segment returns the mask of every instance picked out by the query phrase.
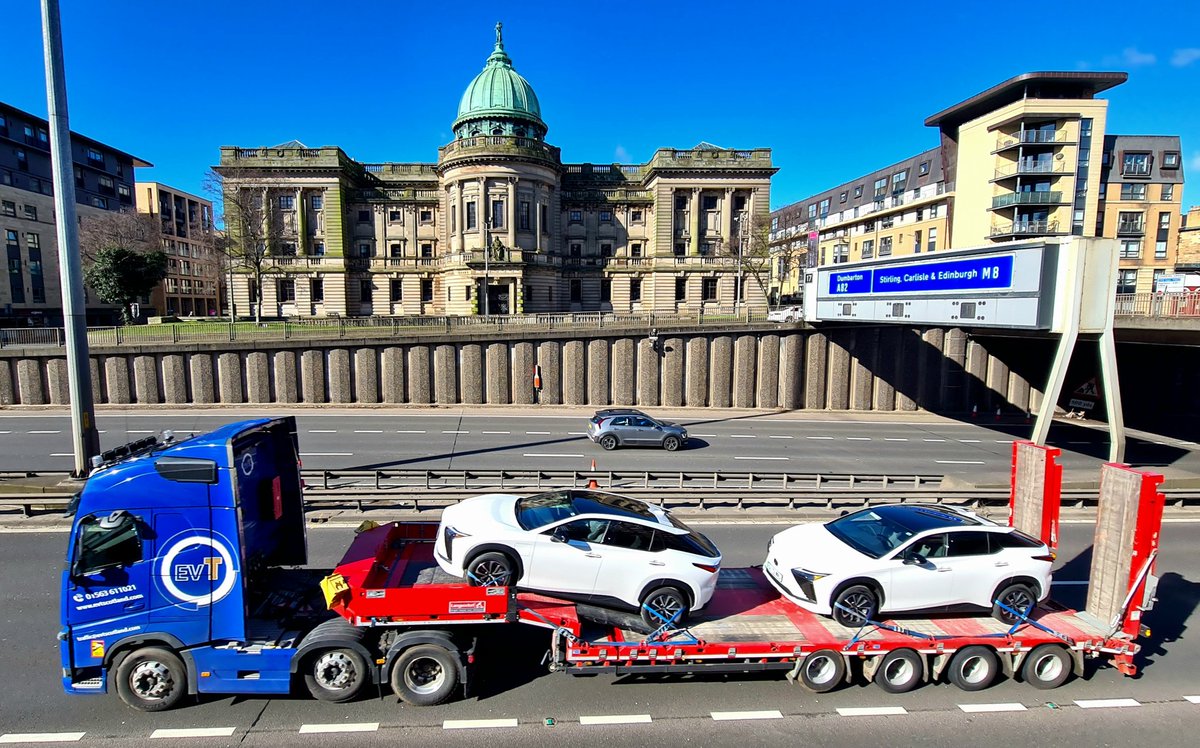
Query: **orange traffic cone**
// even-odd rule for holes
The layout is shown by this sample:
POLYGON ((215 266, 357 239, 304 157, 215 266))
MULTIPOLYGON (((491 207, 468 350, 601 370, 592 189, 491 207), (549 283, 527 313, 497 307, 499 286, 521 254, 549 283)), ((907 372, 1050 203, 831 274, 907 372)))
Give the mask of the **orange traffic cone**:
MULTIPOLYGON (((587 488, 592 489, 598 489, 599 485, 594 475, 588 481, 587 488)), ((591 464, 591 471, 594 473, 596 470, 596 463, 595 459, 592 459, 591 464)))

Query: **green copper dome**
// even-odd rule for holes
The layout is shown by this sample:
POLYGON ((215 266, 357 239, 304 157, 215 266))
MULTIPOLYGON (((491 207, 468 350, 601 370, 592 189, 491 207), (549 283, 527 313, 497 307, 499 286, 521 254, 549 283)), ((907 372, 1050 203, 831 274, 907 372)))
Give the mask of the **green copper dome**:
MULTIPOLYGON (((456 132, 466 121, 483 120, 489 122, 483 127, 494 127, 497 121, 519 120, 536 124, 536 130, 544 134, 545 126, 541 119, 540 106, 536 95, 531 85, 513 69, 512 62, 504 50, 501 33, 502 24, 496 25, 496 41, 494 50, 487 60, 484 69, 471 82, 462 96, 454 126, 456 132)), ((490 134, 490 129, 482 129, 479 134, 490 134)), ((464 131, 460 136, 472 134, 464 131)))

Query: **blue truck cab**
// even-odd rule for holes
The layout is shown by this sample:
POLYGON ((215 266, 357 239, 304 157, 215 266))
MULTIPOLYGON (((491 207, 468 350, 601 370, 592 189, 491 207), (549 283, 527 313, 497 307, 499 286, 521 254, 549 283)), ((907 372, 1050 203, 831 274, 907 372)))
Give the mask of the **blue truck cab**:
POLYGON ((61 652, 63 685, 68 693, 103 693, 113 687, 125 702, 146 712, 169 708, 185 693, 283 693, 289 690, 297 665, 299 639, 329 614, 320 604, 319 575, 297 568, 308 561, 295 418, 242 420, 185 440, 148 438, 103 454, 73 505, 74 516, 61 584, 61 652))

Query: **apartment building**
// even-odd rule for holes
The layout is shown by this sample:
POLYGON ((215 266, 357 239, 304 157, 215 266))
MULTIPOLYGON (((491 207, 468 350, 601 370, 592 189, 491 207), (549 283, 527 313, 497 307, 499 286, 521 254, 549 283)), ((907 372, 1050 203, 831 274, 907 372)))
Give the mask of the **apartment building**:
POLYGON ((211 201, 155 182, 137 182, 135 189, 138 212, 154 216, 161 231, 162 247, 168 258, 167 276, 150 297, 150 304, 156 314, 204 317, 220 314, 223 284, 223 264, 214 247, 213 207, 211 201))
POLYGON ((780 257, 794 251, 797 236, 806 244, 805 265, 867 260, 880 256, 993 244, 1038 237, 1074 235, 1119 238, 1122 242, 1120 290, 1152 291, 1154 278, 1172 269, 1178 237, 1183 174, 1178 136, 1127 136, 1106 133, 1108 101, 1097 95, 1128 80, 1125 72, 1038 72, 1019 75, 925 119, 925 125, 938 128, 940 142, 935 148, 772 213, 772 249, 780 257))
POLYGON ((545 141, 548 129, 532 86, 514 69, 497 25, 495 45, 481 73, 465 88, 452 129, 455 136, 432 163, 359 163, 335 146, 310 148, 296 141, 269 148, 223 147, 217 171, 224 179, 226 226, 234 245, 255 242, 266 248, 264 287, 256 288, 252 272, 234 273, 233 296, 238 314, 247 314, 261 293, 264 315, 273 316, 464 314, 581 311, 693 313, 735 306, 736 302, 763 309, 766 299, 746 274, 738 288, 739 250, 746 249, 752 223, 768 219, 772 167, 770 149, 734 150, 703 143, 688 149, 659 149, 647 163, 615 164, 563 163, 559 149, 545 141), (231 205, 246 215, 231 219, 231 205))
MULTIPOLYGON (((47 120, 0 102, 0 229, 3 233, 8 282, 0 284, 0 326, 58 326, 63 320, 58 249, 53 198, 54 182, 47 120)), ((75 195, 79 217, 99 214, 103 211, 133 210, 134 168, 152 165, 108 145, 72 132, 75 195)), ((104 303, 85 289, 87 315, 90 324, 110 324, 120 316, 115 306, 104 303)))

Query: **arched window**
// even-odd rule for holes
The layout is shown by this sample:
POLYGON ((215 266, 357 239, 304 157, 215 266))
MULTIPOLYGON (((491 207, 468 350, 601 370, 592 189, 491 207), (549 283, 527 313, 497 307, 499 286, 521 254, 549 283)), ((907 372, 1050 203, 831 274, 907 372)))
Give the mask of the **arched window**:
POLYGON ((502 127, 493 127, 491 134, 495 136, 504 135, 502 127))

